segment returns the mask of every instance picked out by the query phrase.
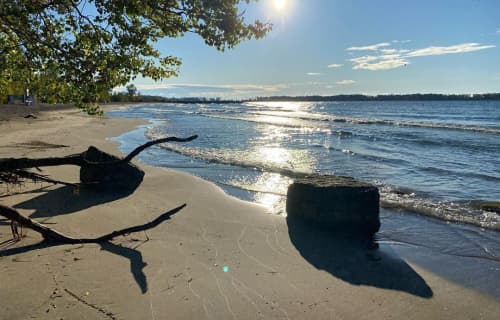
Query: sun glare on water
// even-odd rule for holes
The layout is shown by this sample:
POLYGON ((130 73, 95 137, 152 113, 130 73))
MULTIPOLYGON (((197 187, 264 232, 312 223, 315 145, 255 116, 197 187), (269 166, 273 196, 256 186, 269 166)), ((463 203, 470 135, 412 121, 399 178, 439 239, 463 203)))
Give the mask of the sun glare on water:
POLYGON ((280 11, 286 6, 286 2, 288 1, 284 0, 273 0, 275 9, 279 11, 280 11))

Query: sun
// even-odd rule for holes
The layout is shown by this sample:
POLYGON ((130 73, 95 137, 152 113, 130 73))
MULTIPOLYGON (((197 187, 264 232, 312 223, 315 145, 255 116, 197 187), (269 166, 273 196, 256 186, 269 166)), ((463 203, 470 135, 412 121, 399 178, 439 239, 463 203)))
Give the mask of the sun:
POLYGON ((278 11, 281 11, 285 6, 287 1, 285 0, 273 0, 274 6, 278 11))

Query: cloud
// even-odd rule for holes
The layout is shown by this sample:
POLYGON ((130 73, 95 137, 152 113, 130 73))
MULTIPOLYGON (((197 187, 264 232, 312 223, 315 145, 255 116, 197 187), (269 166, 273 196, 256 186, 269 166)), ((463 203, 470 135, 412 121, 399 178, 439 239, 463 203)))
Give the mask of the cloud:
POLYGON ((343 64, 331 64, 326 67, 330 68, 339 68, 343 66, 343 64))
MULTIPOLYGON (((358 70, 386 70, 398 68, 410 64, 409 58, 440 55, 454 54, 470 52, 493 48, 495 48, 495 45, 485 45, 477 43, 464 43, 462 44, 447 46, 432 46, 420 49, 413 50, 389 48, 375 49, 376 53, 372 55, 368 55, 347 59, 353 63, 353 69, 358 70)), ((399 43, 405 43, 403 41, 399 41, 399 43)))
POLYGON ((411 40, 392 40, 393 43, 407 43, 411 42, 411 40))
POLYGON ((362 69, 375 71, 376 70, 386 70, 398 68, 406 65, 410 63, 407 60, 400 58, 396 59, 383 60, 373 63, 367 63, 359 64, 354 66, 353 69, 362 69))
POLYGON ((416 57, 436 55, 442 55, 449 54, 462 53, 482 50, 497 47, 494 45, 482 45, 478 43, 466 43, 462 44, 449 46, 433 46, 425 48, 412 51, 406 54, 406 57, 416 57))
POLYGON ((362 56, 360 57, 353 58, 348 60, 351 61, 357 64, 367 63, 373 61, 377 60, 379 58, 376 56, 362 56))
POLYGON ((313 72, 310 72, 306 73, 306 75, 311 76, 317 76, 321 75, 321 73, 313 72))
POLYGON ((385 54, 393 54, 398 52, 398 50, 396 49, 390 48, 392 49, 381 49, 380 51, 385 54))
POLYGON ((356 82, 353 80, 340 80, 342 81, 337 81, 336 84, 343 85, 348 85, 353 84, 356 82))
POLYGON ((364 56, 353 58, 348 60, 354 63, 353 68, 354 70, 358 70, 362 69, 367 70, 385 70, 397 68, 405 65, 409 63, 409 61, 403 58, 398 54, 394 54, 390 55, 370 56, 364 56))
POLYGON ((500 34, 500 28, 495 31, 497 32, 495 33, 500 34))
POLYGON ((387 42, 382 42, 384 43, 380 43, 366 46, 354 47, 347 48, 346 50, 351 51, 375 51, 382 47, 386 47, 391 45, 391 44, 387 42))

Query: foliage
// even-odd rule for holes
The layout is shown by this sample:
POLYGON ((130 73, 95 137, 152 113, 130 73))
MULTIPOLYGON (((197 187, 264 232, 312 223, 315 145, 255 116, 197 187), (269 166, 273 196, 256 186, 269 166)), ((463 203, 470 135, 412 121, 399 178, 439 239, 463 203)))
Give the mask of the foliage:
POLYGON ((137 93, 137 89, 135 85, 134 84, 130 84, 126 86, 127 91, 129 96, 132 97, 136 95, 137 93))
POLYGON ((38 0, 19 0, 15 1, 0 1, 0 95, 15 89, 8 86, 29 86, 45 101, 70 102, 85 104, 94 103, 107 98, 111 89, 125 84, 138 76, 159 80, 177 75, 181 61, 178 57, 162 55, 154 45, 159 39, 167 37, 179 37, 188 32, 200 35, 207 45, 223 50, 233 47, 243 40, 263 37, 270 29, 271 25, 257 21, 248 25, 239 11, 239 3, 247 3, 252 0, 131 0, 127 1, 105 0, 38 0))

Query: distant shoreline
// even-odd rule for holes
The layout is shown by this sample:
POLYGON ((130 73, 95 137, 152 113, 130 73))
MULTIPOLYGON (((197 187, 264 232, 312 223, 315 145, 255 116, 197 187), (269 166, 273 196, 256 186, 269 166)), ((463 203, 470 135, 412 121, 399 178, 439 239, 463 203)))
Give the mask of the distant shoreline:
POLYGON ((305 96, 276 96, 258 97, 250 99, 227 99, 217 98, 195 97, 181 97, 177 98, 149 95, 134 96, 129 102, 130 97, 124 94, 113 96, 122 101, 114 101, 112 96, 111 104, 118 103, 151 103, 155 102, 166 103, 237 103, 267 101, 279 101, 284 102, 288 101, 323 102, 361 101, 500 101, 500 93, 485 93, 483 94, 452 94, 448 95, 444 94, 389 94, 372 96, 359 94, 324 96, 317 95, 305 96))

